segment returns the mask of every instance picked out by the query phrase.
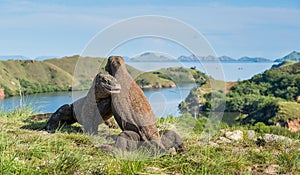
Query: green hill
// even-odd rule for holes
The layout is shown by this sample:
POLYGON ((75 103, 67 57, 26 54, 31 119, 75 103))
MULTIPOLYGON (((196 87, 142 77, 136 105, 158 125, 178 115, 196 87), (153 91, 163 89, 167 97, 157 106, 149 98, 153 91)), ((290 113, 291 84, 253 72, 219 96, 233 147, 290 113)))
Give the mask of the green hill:
POLYGON ((288 60, 284 60, 286 61, 280 62, 279 64, 275 64, 271 67, 274 68, 278 68, 283 66, 290 65, 296 62, 294 61, 288 60))
MULTIPOLYGON (((225 112, 232 113, 236 113, 235 117, 239 118, 242 123, 247 124, 254 124, 258 122, 262 122, 266 124, 274 124, 279 120, 286 120, 289 118, 299 118, 299 112, 300 106, 299 102, 300 96, 300 62, 290 63, 284 64, 275 68, 270 69, 261 74, 257 74, 250 79, 239 82, 231 88, 229 92, 225 95, 226 101, 226 105, 225 112)), ((211 92, 204 91, 205 86, 200 86, 200 87, 193 89, 185 101, 180 104, 180 108, 181 112, 185 113, 187 112, 193 114, 196 112, 201 116, 210 111, 211 107, 211 92), (196 103, 197 109, 194 108, 196 103)), ((214 97, 224 97, 224 94, 215 91, 214 97)))
POLYGON ((0 87, 4 88, 6 96, 10 96, 15 95, 19 93, 20 87, 24 93, 28 94, 44 92, 60 91, 71 90, 74 74, 75 69, 78 68, 79 69, 78 78, 74 79, 75 83, 79 83, 82 87, 86 87, 92 80, 94 76, 92 70, 98 70, 99 62, 104 62, 105 58, 88 58, 78 59, 81 58, 77 55, 74 56, 61 58, 62 59, 51 59, 43 61, 27 60, 16 60, 0 61, 0 87), (81 82, 82 79, 89 80, 86 82, 81 82), (77 64, 79 60, 82 64, 77 64), (85 69, 80 69, 83 67, 85 69))
POLYGON ((74 73, 74 70, 77 63, 80 57, 79 55, 75 55, 70 57, 57 58, 49 59, 44 61, 44 62, 49 63, 61 68, 65 71, 71 75, 74 73))
MULTIPOLYGON (((86 57, 79 59, 80 58, 77 54, 76 56, 65 57, 57 59, 57 58, 47 60, 43 61, 25 60, 16 60, 0 61, 0 88, 5 88, 5 96, 11 96, 19 94, 20 87, 23 93, 28 94, 44 92, 62 91, 71 90, 72 88, 72 82, 79 89, 87 89, 90 85, 94 77, 94 72, 98 72, 100 71, 105 72, 104 67, 106 63, 106 58, 94 58, 86 57)), ((131 74, 140 74, 140 71, 129 66, 128 65, 128 69, 131 74)))
POLYGON ((300 107, 300 103, 297 103, 300 92, 300 62, 284 64, 281 66, 267 70, 264 73, 255 75, 249 80, 244 81, 240 82, 235 86, 231 90, 227 95, 227 111, 237 111, 243 114, 247 115, 245 119, 243 119, 243 123, 250 123, 263 122, 266 124, 274 124, 280 120, 286 120, 289 118, 293 118, 297 117, 299 110, 295 109, 300 107))
MULTIPOLYGON (((56 58, 42 61, 26 60, 16 60, 0 61, 0 88, 5 88, 5 95, 8 96, 18 95, 21 89, 22 93, 28 94, 45 92, 62 91, 71 90, 72 88, 75 90, 88 89, 90 86, 94 77, 95 72, 106 72, 104 68, 108 59, 102 58, 97 58, 87 57, 81 58, 77 55, 69 57, 65 57, 58 59, 56 58)), ((205 75, 199 71, 193 69, 183 68, 173 68, 163 69, 152 72, 144 72, 127 65, 127 70, 140 86, 146 88, 153 88, 172 87, 180 85, 183 83, 200 83, 206 80, 205 75)))
POLYGON ((10 60, 8 61, 0 61, 0 87, 4 87, 6 95, 16 95, 21 87, 24 92, 29 93, 42 92, 62 90, 67 90, 71 87, 72 79, 72 75, 62 69, 61 68, 49 63, 40 61, 19 60, 17 61, 10 60))

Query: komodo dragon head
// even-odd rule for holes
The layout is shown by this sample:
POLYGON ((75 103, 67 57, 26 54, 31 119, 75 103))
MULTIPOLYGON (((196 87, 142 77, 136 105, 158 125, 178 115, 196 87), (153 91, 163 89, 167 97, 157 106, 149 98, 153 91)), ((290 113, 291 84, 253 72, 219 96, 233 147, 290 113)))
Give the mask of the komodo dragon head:
POLYGON ((94 87, 96 100, 98 99, 105 98, 109 97, 112 93, 120 93, 121 87, 117 80, 112 76, 108 74, 98 73, 94 79, 93 83, 94 87))

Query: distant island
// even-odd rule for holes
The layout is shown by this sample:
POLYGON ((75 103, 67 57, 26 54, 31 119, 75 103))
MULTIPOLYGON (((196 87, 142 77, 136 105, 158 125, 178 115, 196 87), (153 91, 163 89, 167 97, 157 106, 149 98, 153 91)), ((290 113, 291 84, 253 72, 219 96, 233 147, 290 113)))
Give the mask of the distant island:
POLYGON ((295 61, 299 62, 300 60, 300 52, 293 51, 292 53, 291 51, 291 53, 287 55, 282 58, 277 59, 273 62, 277 62, 290 61, 295 61))
POLYGON ((144 53, 143 53, 132 58, 129 58, 128 61, 135 62, 147 62, 162 61, 160 62, 167 61, 176 61, 176 58, 169 56, 171 55, 162 54, 164 53, 150 52, 146 52, 144 53))
MULTIPOLYGON (((155 52, 145 52, 140 54, 133 57, 122 55, 122 56, 126 62, 179 62, 193 62, 197 61, 210 62, 216 62, 216 61, 232 63, 236 62, 239 63, 243 62, 244 63, 269 63, 273 62, 280 63, 286 61, 293 61, 300 62, 300 52, 294 51, 292 51, 292 52, 284 56, 284 57, 273 59, 261 57, 255 57, 245 56, 236 59, 229 56, 220 56, 218 57, 209 55, 207 56, 203 56, 195 55, 193 54, 188 56, 186 55, 182 55, 176 58, 176 57, 170 55, 165 53, 155 52)), ((40 56, 32 58, 20 55, 11 55, 1 56, 0 54, 0 60, 35 60, 46 61, 53 58, 60 58, 56 56, 40 56)), ((92 58, 94 57, 89 57, 92 58)))
POLYGON ((26 57, 27 56, 17 55, 0 55, 0 60, 45 60, 53 58, 56 58, 56 56, 40 56, 32 58, 26 57))
POLYGON ((200 56, 193 55, 189 56, 181 56, 177 59, 180 61, 209 61, 213 62, 217 61, 224 62, 272 62, 272 60, 266 58, 258 57, 242 57, 238 59, 234 59, 230 57, 226 56, 217 57, 211 56, 200 56))
POLYGON ((187 56, 183 55, 176 58, 170 56, 162 53, 148 52, 143 53, 132 58, 127 57, 127 61, 132 62, 167 62, 171 61, 190 62, 197 61, 214 62, 218 61, 223 62, 236 62, 255 63, 276 62, 282 62, 287 60, 296 61, 300 61, 300 53, 295 51, 294 51, 289 54, 281 58, 279 58, 274 61, 270 59, 261 57, 250 57, 246 56, 236 59, 232 58, 228 56, 223 56, 217 57, 209 55, 207 56, 200 56, 192 54, 193 55, 187 56))

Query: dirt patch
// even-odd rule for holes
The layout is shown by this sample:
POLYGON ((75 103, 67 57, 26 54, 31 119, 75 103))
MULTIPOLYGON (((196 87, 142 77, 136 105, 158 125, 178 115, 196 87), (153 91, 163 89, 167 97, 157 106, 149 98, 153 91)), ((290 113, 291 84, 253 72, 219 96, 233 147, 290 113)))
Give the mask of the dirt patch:
POLYGON ((289 131, 294 132, 296 132, 300 130, 300 119, 290 119, 292 120, 287 120, 287 126, 289 130, 289 131))
POLYGON ((225 93, 228 93, 232 87, 236 85, 238 83, 236 82, 226 82, 226 86, 225 93))

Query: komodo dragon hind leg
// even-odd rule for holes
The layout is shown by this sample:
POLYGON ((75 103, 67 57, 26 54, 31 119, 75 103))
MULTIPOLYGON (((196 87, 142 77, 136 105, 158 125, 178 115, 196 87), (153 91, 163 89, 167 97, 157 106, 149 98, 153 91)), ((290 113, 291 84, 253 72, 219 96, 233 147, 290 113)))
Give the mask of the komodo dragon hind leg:
POLYGON ((45 125, 45 130, 50 133, 56 132, 54 131, 60 126, 58 125, 65 124, 72 124, 76 122, 76 120, 73 116, 73 110, 71 106, 72 105, 66 104, 62 106, 59 109, 53 113, 50 118, 47 122, 46 127, 45 125))

